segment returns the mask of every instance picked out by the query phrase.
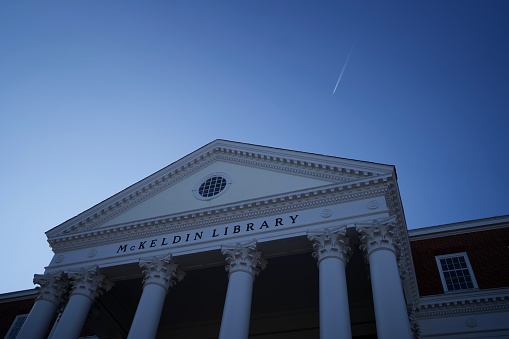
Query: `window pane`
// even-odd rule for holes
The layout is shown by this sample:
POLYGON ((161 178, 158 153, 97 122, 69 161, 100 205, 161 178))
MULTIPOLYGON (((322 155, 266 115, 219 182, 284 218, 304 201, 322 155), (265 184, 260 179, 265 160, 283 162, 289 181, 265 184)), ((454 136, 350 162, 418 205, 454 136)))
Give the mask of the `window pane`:
POLYGON ((472 273, 470 272, 466 257, 463 255, 455 255, 448 257, 444 258, 440 258, 438 261, 442 276, 445 284, 448 291, 467 289, 475 287, 472 278, 472 273))

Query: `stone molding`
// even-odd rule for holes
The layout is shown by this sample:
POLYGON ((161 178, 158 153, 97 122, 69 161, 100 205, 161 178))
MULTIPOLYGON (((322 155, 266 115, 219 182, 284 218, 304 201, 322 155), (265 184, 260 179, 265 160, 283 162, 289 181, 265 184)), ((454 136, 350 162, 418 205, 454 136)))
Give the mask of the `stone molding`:
POLYGON ((227 265, 225 267, 226 270, 230 275, 236 272, 245 272, 252 275, 254 277, 262 270, 266 267, 267 262, 262 256, 262 252, 257 250, 257 240, 246 243, 237 243, 233 245, 225 245, 221 246, 221 253, 226 256, 227 265))
POLYGON ((376 219, 367 223, 356 223, 356 229, 360 236, 361 243, 360 250, 365 251, 367 258, 374 252, 380 250, 387 250, 393 252, 398 259, 400 251, 400 241, 396 231, 396 227, 395 218, 391 217, 378 220, 376 219))
POLYGON ((399 260, 398 265, 400 269, 400 274, 402 277, 407 303, 412 304, 417 304, 419 298, 419 294, 412 255, 411 247, 406 223, 397 182, 394 181, 390 183, 389 182, 386 197, 387 206, 389 209, 389 215, 394 218, 397 226, 396 233, 400 241, 399 244, 399 260))
POLYGON ((392 178, 378 178, 367 183, 363 182, 357 183, 347 183, 349 185, 324 187, 285 195, 268 197, 263 200, 245 202, 241 205, 229 205, 215 208, 211 210, 200 210, 190 214, 172 215, 109 226, 107 229, 97 229, 77 234, 69 234, 62 237, 47 240, 55 251, 65 251, 128 240, 137 238, 164 234, 172 232, 211 226, 269 215, 292 212, 293 211, 335 204, 376 196, 385 195, 387 191, 387 186, 392 178), (354 193, 350 191, 356 189, 354 193))
POLYGON ((172 254, 158 257, 156 256, 149 258, 140 259, 139 266, 142 268, 144 276, 143 281, 143 287, 152 284, 160 286, 167 292, 169 288, 175 285, 177 281, 180 281, 184 278, 185 274, 179 267, 179 265, 174 262, 172 254))
POLYGON ((421 297, 416 307, 415 314, 417 319, 448 316, 453 315, 458 315, 504 311, 509 311, 509 288, 502 288, 500 289, 479 290, 451 293, 447 293, 440 295, 421 297))
POLYGON ((113 283, 107 279, 105 275, 101 274, 97 266, 85 268, 75 271, 70 271, 67 275, 70 280, 71 287, 70 298, 74 295, 81 295, 89 299, 93 302, 98 297, 105 291, 109 291, 113 287, 113 283))
POLYGON ((63 300, 63 297, 67 292, 69 286, 69 282, 66 275, 62 271, 54 274, 47 273, 43 274, 35 274, 34 276, 33 283, 41 286, 36 289, 40 292, 36 298, 36 301, 40 300, 44 300, 52 303, 58 307, 63 300))
MULTIPOLYGON (((284 154, 280 153, 276 156, 271 151, 267 152, 270 148, 258 145, 259 150, 253 152, 235 149, 235 147, 215 147, 205 151, 197 151, 171 165, 166 167, 127 189, 65 223, 47 232, 49 238, 80 231, 88 230, 106 222, 121 213, 135 206, 209 164, 219 160, 286 173, 327 180, 346 183, 360 179, 376 179, 380 175, 392 175, 392 170, 382 170, 381 166, 374 164, 368 168, 361 165, 362 161, 347 161, 341 158, 320 156, 311 158, 304 152, 288 151, 284 154), (354 164, 346 164, 349 162, 354 162, 354 164)), ((239 143, 240 148, 246 146, 239 143)))
POLYGON ((407 304, 407 309, 408 317, 412 333, 414 338, 416 339, 420 339, 421 337, 421 328, 419 322, 418 322, 414 307, 409 307, 407 304))
POLYGON ((349 238, 345 236, 347 226, 345 225, 327 228, 320 230, 312 230, 307 232, 307 236, 310 242, 312 242, 314 252, 312 254, 313 257, 318 260, 318 264, 323 260, 329 258, 336 258, 344 262, 346 266, 351 255, 351 249, 349 245, 349 238))

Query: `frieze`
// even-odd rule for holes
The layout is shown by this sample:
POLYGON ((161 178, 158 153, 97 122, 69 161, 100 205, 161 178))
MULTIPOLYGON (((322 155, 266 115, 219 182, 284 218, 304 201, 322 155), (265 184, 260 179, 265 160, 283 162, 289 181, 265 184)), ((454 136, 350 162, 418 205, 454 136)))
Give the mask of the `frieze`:
POLYGON ((441 307, 433 307, 427 308, 423 310, 418 310, 415 314, 418 319, 434 317, 440 317, 454 315, 465 315, 463 314, 471 315, 475 313, 479 313, 496 312, 500 311, 509 310, 509 302, 504 304, 491 304, 481 305, 461 304, 449 305, 441 307))
POLYGON ((299 214, 277 217, 270 219, 257 220, 236 225, 224 225, 220 227, 216 227, 207 229, 196 230, 191 232, 163 235, 153 239, 120 243, 116 250, 116 254, 120 254, 138 252, 145 250, 165 248, 170 248, 184 244, 193 243, 211 240, 228 238, 235 235, 255 234, 260 231, 288 226, 298 223, 299 214))

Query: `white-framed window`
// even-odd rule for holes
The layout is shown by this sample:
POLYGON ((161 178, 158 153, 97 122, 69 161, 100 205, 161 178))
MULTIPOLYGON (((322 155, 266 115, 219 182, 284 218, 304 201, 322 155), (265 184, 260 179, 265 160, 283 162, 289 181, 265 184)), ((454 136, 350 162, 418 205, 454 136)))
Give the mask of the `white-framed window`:
POLYGON ((231 178, 228 174, 221 172, 215 172, 217 173, 212 173, 205 177, 196 184, 193 190, 194 197, 200 200, 210 200, 215 198, 226 192, 229 187, 232 183, 231 178))
POLYGON ((20 331, 25 321, 28 316, 28 314, 24 314, 22 315, 17 315, 5 337, 5 339, 15 339, 20 331))
POLYGON ((466 252, 457 253, 438 256, 435 256, 444 290, 447 292, 479 288, 478 287, 476 280, 471 266, 466 252))

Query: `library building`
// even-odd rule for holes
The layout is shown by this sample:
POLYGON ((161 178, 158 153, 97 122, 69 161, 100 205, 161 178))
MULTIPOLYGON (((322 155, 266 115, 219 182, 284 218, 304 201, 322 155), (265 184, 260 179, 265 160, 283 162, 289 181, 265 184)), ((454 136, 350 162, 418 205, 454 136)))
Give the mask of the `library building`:
POLYGON ((408 230, 394 166, 224 140, 215 140, 46 232, 47 240, 54 254, 47 266, 34 273, 33 289, 0 294, 0 337, 24 339, 121 338, 142 339, 314 339, 509 338, 509 215, 408 230))

